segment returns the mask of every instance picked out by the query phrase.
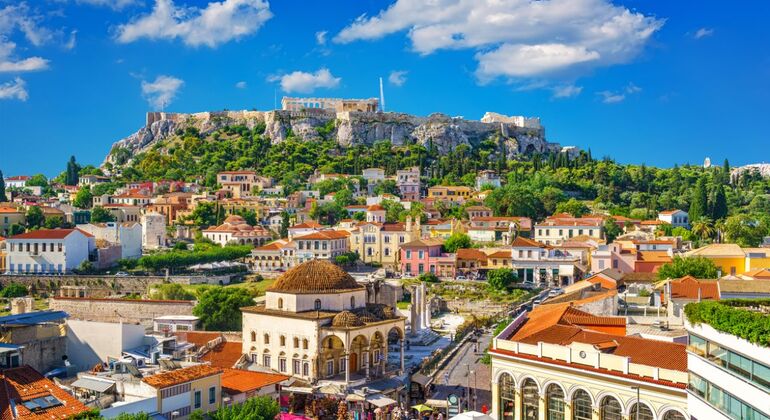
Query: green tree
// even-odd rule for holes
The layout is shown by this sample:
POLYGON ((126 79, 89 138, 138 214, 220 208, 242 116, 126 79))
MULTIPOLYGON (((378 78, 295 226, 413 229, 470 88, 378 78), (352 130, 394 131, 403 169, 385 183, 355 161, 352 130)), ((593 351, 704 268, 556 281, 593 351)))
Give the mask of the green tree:
POLYGON ((32 176, 31 176, 29 180, 27 180, 26 184, 27 186, 31 186, 48 187, 48 179, 42 174, 36 174, 32 176))
POLYGON ((713 220, 706 218, 702 218, 693 222, 691 226, 691 231, 702 240, 704 240, 712 237, 715 232, 713 220))
POLYGON ((191 301, 196 299, 194 294, 186 289, 181 285, 177 283, 165 283, 156 285, 153 288, 153 297, 162 300, 180 300, 191 301))
POLYGON ((5 298, 13 298, 25 296, 28 294, 27 288, 23 285, 15 282, 11 282, 0 290, 0 297, 5 298))
POLYGON ((439 278, 433 273, 429 272, 426 272, 419 275, 418 275, 417 279, 422 282, 429 283, 437 283, 439 282, 439 278))
POLYGON ((0 169, 0 204, 1 202, 5 202, 7 201, 6 194, 6 187, 3 173, 0 169))
POLYGON ((500 291, 507 290, 511 285, 517 281, 517 275, 512 269, 508 268, 500 268, 498 269, 490 270, 487 276, 489 286, 493 289, 500 291))
POLYGON ((615 239, 623 233, 622 229, 618 224, 615 218, 610 217, 605 220, 603 224, 604 233, 607 243, 613 242, 615 239))
POLYGON ((199 317, 205 330, 214 331, 240 331, 242 327, 242 316, 239 308, 254 305, 253 296, 248 291, 242 288, 216 286, 206 290, 200 295, 198 303, 193 309, 193 314, 199 317))
POLYGON ((25 217, 26 221, 26 225, 28 229, 36 229, 42 227, 44 222, 44 214, 42 210, 39 206, 30 206, 27 211, 25 217))
POLYGON ((94 206, 91 212, 91 223, 101 223, 112 222, 116 220, 113 214, 108 210, 101 206, 94 206))
POLYGON ((718 185, 715 192, 713 202, 711 206, 711 220, 719 220, 727 217, 728 211, 728 205, 724 187, 723 185, 718 185))
POLYGON ((702 176, 698 180, 692 194, 690 206, 688 214, 691 221, 695 221, 707 215, 708 208, 706 182, 702 176))
POLYGON ((445 251, 451 253, 455 253, 458 249, 465 248, 470 248, 472 244, 471 238, 467 234, 460 232, 455 232, 445 241, 443 247, 445 251))
POLYGON ((717 268, 712 260, 704 257, 687 257, 675 256, 671 263, 666 263, 659 268, 658 275, 658 279, 676 279, 687 276, 691 276, 702 279, 712 279, 717 278, 718 272, 717 268))
POLYGON ((280 234, 281 238, 287 238, 288 236, 288 229, 290 226, 290 216, 288 212, 286 211, 282 211, 281 216, 280 234))
POLYGON ((739 214, 727 218, 724 224, 724 231, 725 237, 728 242, 732 242, 744 247, 757 247, 762 241, 764 236, 768 236, 768 226, 767 215, 761 218, 749 215, 739 214))
POLYGON ((556 209, 556 213, 567 213, 575 217, 581 217, 584 215, 589 213, 590 209, 583 202, 579 201, 574 198, 570 198, 568 201, 557 204, 556 209))
POLYGON ((61 228, 67 226, 67 224, 61 216, 51 216, 47 218, 46 217, 43 223, 43 227, 47 229, 52 229, 61 228))
POLYGON ((191 221, 197 226, 202 227, 206 227, 219 225, 220 221, 223 220, 224 210, 215 202, 204 201, 197 204, 197 205, 186 219, 186 220, 191 221))
POLYGON ((91 207, 93 202, 93 196, 91 192, 90 187, 86 185, 80 188, 72 201, 72 205, 79 208, 86 209, 91 207))
POLYGON ((247 399, 245 402, 229 406, 225 406, 220 408, 213 413, 209 413, 209 417, 213 420, 273 420, 279 413, 280 409, 276 400, 268 396, 260 396, 247 399))
POLYGON ((77 163, 75 157, 71 156, 69 162, 68 160, 65 176, 65 184, 68 185, 73 186, 78 184, 78 182, 80 167, 77 163))

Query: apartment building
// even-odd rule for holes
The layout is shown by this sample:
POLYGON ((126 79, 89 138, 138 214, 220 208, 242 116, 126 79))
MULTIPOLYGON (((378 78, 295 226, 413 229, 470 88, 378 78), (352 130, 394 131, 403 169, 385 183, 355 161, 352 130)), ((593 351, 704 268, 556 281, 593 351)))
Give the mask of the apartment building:
POLYGON ((217 173, 217 180, 224 190, 228 191, 233 198, 240 198, 250 196, 255 192, 265 188, 272 187, 272 179, 257 175, 255 171, 249 171, 228 171, 217 173))
POLYGON ((25 274, 30 273, 63 274, 70 272, 79 266, 83 261, 87 261, 95 249, 95 240, 94 236, 79 229, 41 229, 36 231, 32 231, 11 237, 6 240, 7 260, 6 268, 9 273, 25 274))
POLYGON ((534 230, 534 239, 547 245, 558 245, 572 238, 579 237, 584 237, 592 239, 600 240, 604 239, 603 226, 603 217, 593 216, 574 217, 567 214, 557 214, 547 218, 541 223, 535 225, 534 230))
POLYGON ((387 267, 397 268, 399 260, 399 247, 420 237, 420 224, 419 219, 413 222, 411 216, 404 222, 389 223, 369 222, 360 222, 350 232, 350 251, 358 253, 361 261, 368 263, 375 262, 387 267))
POLYGON ((435 186, 428 189, 428 198, 438 201, 442 201, 450 203, 457 203, 461 204, 471 197, 474 191, 470 187, 462 186, 435 186))
POLYGON ((223 370, 206 365, 193 366, 165 372, 143 378, 142 381, 156 390, 157 394, 157 412, 163 418, 171 420, 183 420, 188 418, 193 411, 200 410, 204 413, 215 411, 221 405, 221 379, 223 370))
POLYGON ((411 201, 419 201, 421 194, 420 171, 419 167, 413 167, 405 170, 398 170, 396 173, 396 182, 399 190, 399 194, 403 199, 411 201))

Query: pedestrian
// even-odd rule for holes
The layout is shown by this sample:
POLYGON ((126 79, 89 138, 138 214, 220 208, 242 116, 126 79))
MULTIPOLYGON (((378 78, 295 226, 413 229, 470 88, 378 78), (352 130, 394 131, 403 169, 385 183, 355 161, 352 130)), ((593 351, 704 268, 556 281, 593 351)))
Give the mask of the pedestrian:
POLYGON ((439 412, 438 417, 437 415, 437 420, 444 420, 443 412, 439 412))

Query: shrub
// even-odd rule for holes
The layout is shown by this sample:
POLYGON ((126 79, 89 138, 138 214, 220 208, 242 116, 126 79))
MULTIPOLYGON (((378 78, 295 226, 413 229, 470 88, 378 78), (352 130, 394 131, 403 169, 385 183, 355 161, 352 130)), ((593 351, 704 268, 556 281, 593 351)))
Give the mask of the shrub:
POLYGON ((416 278, 422 282, 429 283, 438 283, 439 281, 438 277, 433 273, 427 272, 428 273, 422 273, 416 278))
POLYGON ((734 335, 747 340, 752 343, 765 347, 770 346, 770 318, 767 314, 744 309, 746 307, 770 307, 770 299, 761 299, 741 300, 708 301, 686 304, 685 313, 689 322, 695 325, 703 323, 707 324, 719 331, 734 335))

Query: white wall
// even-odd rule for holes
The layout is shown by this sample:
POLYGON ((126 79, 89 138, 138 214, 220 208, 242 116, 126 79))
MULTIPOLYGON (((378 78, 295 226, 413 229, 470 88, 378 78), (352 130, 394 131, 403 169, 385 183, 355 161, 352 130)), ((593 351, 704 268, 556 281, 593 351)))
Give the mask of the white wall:
POLYGON ((266 308, 275 310, 283 310, 289 312, 298 312, 315 310, 315 301, 321 299, 321 308, 325 310, 335 311, 348 310, 353 309, 350 305, 351 297, 354 297, 355 304, 355 308, 364 307, 366 302, 366 293, 365 289, 341 293, 313 294, 299 294, 268 292, 266 295, 266 308), (283 298, 283 308, 279 309, 278 300, 283 298))
POLYGON ((143 327, 139 325, 129 324, 88 321, 68 319, 66 324, 67 328, 66 342, 68 355, 71 363, 83 370, 89 369, 97 363, 107 361, 108 356, 120 357, 123 350, 132 348, 142 345, 145 332, 143 327))

